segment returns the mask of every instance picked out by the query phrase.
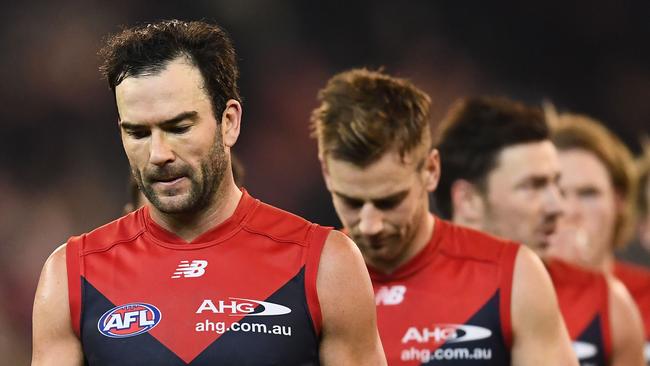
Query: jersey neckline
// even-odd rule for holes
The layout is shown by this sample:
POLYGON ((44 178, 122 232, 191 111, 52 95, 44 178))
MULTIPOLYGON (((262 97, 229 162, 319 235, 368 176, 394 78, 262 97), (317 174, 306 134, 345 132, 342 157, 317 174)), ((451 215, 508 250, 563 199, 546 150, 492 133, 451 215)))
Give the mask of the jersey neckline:
POLYGON ((162 246, 177 249, 195 249, 210 246, 221 242, 229 238, 237 232, 245 223, 248 219, 250 214, 257 205, 259 201, 250 196, 246 190, 242 188, 242 195, 234 212, 229 218, 216 226, 200 235, 192 241, 188 242, 179 237, 174 233, 162 227, 153 220, 150 214, 149 207, 145 205, 142 210, 141 219, 145 228, 145 235, 149 236, 154 242, 162 246))

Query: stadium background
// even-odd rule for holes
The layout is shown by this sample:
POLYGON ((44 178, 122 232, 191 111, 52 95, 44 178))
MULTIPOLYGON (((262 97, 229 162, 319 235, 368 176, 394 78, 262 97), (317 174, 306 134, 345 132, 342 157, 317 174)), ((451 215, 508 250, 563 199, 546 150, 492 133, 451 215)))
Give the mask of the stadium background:
POLYGON ((18 365, 29 363, 33 295, 42 264, 51 251, 72 235, 82 233, 119 216, 127 198, 126 183, 128 171, 118 134, 113 97, 97 71, 96 52, 104 35, 118 30, 120 25, 169 18, 215 20, 229 31, 238 49, 244 105, 243 132, 235 149, 247 169, 245 187, 258 198, 327 225, 338 224, 320 176, 314 141, 308 138, 308 118, 316 103, 315 94, 331 74, 355 66, 384 67, 387 72, 412 79, 432 96, 435 121, 456 97, 492 93, 535 103, 548 98, 560 108, 586 113, 601 119, 638 152, 640 135, 650 133, 650 3, 622 1, 491 2, 449 1, 384 1, 326 2, 250 0, 229 1, 199 0, 185 2, 45 0, 3 3, 0 27, 0 103, 2 110, 0 121, 0 350, 1 364, 18 365))

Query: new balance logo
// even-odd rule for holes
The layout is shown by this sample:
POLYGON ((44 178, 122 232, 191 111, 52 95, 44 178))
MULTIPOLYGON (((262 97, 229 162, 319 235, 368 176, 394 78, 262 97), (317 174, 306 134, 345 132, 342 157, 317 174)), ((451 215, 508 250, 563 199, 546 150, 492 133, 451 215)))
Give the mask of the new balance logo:
POLYGON ((171 277, 172 278, 179 278, 183 277, 188 278, 195 277, 199 277, 205 274, 205 269, 209 263, 205 260, 194 260, 190 263, 189 261, 184 260, 180 262, 178 267, 171 277))
POLYGON ((397 285, 393 286, 383 286, 376 292, 375 297, 376 305, 396 305, 400 304, 404 300, 404 296, 406 292, 406 287, 402 285, 397 285))

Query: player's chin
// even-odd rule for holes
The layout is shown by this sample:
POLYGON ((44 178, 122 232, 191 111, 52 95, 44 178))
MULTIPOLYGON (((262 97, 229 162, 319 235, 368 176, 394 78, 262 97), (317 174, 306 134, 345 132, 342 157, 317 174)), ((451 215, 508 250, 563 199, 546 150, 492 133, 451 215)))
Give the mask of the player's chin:
POLYGON ((186 213, 192 211, 195 205, 192 201, 188 194, 179 194, 170 196, 166 195, 157 196, 155 201, 151 203, 160 211, 169 214, 177 214, 186 213))

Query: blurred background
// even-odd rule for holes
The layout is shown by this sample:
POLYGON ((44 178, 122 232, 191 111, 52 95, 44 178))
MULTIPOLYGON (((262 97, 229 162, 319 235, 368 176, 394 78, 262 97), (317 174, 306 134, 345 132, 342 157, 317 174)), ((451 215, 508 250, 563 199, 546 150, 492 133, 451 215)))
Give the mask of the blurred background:
POLYGON ((128 167, 119 138, 113 96, 99 75, 96 53, 104 36, 126 25, 169 18, 213 20, 227 29, 235 42, 240 63, 244 113, 242 134, 235 150, 246 168, 245 187, 256 197, 322 224, 339 225, 321 179, 314 141, 309 138, 308 123, 311 110, 316 106, 315 94, 332 74, 356 66, 383 67, 387 72, 411 79, 432 96, 435 122, 456 97, 494 93, 533 103, 551 99, 560 109, 586 113, 603 121, 638 153, 640 136, 650 131, 650 1, 546 1, 514 3, 454 1, 388 1, 326 2, 250 0, 227 1, 199 0, 180 2, 149 1, 45 0, 3 3, 0 27, 0 104, 4 113, 0 123, 0 352, 4 365, 29 364, 32 302, 40 270, 47 256, 70 236, 80 234, 120 216, 127 194, 128 167))

